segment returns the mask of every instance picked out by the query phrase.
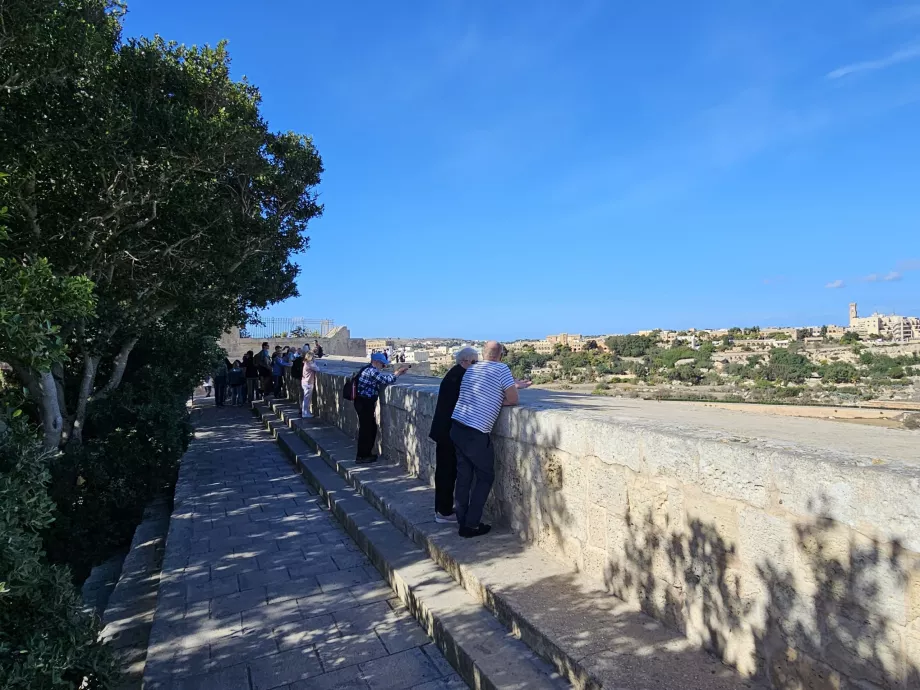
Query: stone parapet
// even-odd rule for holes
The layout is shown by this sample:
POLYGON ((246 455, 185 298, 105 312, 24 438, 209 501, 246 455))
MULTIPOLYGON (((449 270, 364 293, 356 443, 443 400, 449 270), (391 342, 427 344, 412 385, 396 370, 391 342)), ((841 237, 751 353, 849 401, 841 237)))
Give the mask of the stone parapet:
MULTIPOLYGON (((791 419, 668 403, 609 399, 525 390, 520 407, 503 411, 493 435, 496 451, 496 483, 487 510, 491 520, 511 527, 522 539, 538 545, 562 563, 602 580, 610 594, 633 603, 747 675, 767 678, 775 687, 920 688, 920 433, 856 426, 822 420, 791 419)), ((384 391, 378 413, 381 421, 380 451, 415 474, 433 483, 435 448, 427 436, 436 401, 437 381, 411 378, 384 391)), ((350 366, 329 363, 318 380, 316 408, 323 419, 354 435, 356 414, 340 393, 350 366)))

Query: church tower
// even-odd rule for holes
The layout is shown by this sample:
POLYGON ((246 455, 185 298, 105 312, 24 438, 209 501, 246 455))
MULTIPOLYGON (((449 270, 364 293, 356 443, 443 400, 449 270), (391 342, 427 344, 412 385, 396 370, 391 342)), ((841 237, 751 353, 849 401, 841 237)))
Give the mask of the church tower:
POLYGON ((850 327, 853 327, 855 321, 858 317, 857 307, 857 303, 849 303, 849 323, 850 327))

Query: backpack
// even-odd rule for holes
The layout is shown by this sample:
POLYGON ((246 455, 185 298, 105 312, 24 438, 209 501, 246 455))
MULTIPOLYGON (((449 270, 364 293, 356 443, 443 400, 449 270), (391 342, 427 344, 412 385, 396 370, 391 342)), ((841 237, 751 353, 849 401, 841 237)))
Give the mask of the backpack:
POLYGON ((358 395, 357 391, 358 381, 361 375, 370 365, 367 365, 363 367, 351 377, 346 380, 343 389, 343 398, 346 400, 353 401, 357 399, 358 395))
POLYGON ((297 357, 293 362, 291 366, 291 378, 299 380, 303 377, 304 363, 304 359, 301 357, 297 357))

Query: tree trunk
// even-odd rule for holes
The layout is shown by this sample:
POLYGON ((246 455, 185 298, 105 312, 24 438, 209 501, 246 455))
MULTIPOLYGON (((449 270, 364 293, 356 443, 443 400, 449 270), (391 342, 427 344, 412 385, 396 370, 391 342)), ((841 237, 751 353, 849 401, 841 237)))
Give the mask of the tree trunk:
POLYGON ((11 361, 9 363, 32 399, 38 405, 43 431, 43 447, 47 450, 57 450, 61 442, 63 419, 58 398, 58 388, 52 372, 37 372, 21 362, 11 361))
POLYGON ((43 440, 43 445, 46 450, 57 450, 61 442, 63 426, 63 420, 58 399, 57 386, 52 373, 48 372, 39 372, 37 377, 39 400, 42 411, 42 419, 44 435, 43 440))
POLYGON ((77 405, 71 424, 70 438, 65 441, 77 446, 82 445, 82 434, 88 402, 94 386, 99 361, 100 357, 87 354, 84 357, 84 365, 77 405))

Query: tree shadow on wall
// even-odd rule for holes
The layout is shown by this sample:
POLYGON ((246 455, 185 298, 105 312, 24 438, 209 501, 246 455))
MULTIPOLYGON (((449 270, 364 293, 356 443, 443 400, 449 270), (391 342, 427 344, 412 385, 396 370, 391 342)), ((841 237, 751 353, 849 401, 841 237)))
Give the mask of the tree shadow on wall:
MULTIPOLYGON (((619 557, 612 557, 605 570, 605 582, 610 592, 623 599, 638 601, 643 611, 684 633, 689 639, 745 673, 767 679, 774 688, 847 688, 846 682, 868 684, 851 687, 920 688, 920 669, 908 661, 900 623, 907 623, 905 587, 916 564, 916 555, 904 550, 898 542, 886 544, 856 535, 829 517, 819 517, 791 528, 788 543, 777 543, 776 556, 759 559, 755 572, 742 572, 736 544, 726 540, 723 524, 694 518, 680 531, 659 516, 649 512, 642 515, 626 514, 625 523, 627 534, 619 557)), ((825 499, 816 513, 826 515, 829 505, 825 499)))

